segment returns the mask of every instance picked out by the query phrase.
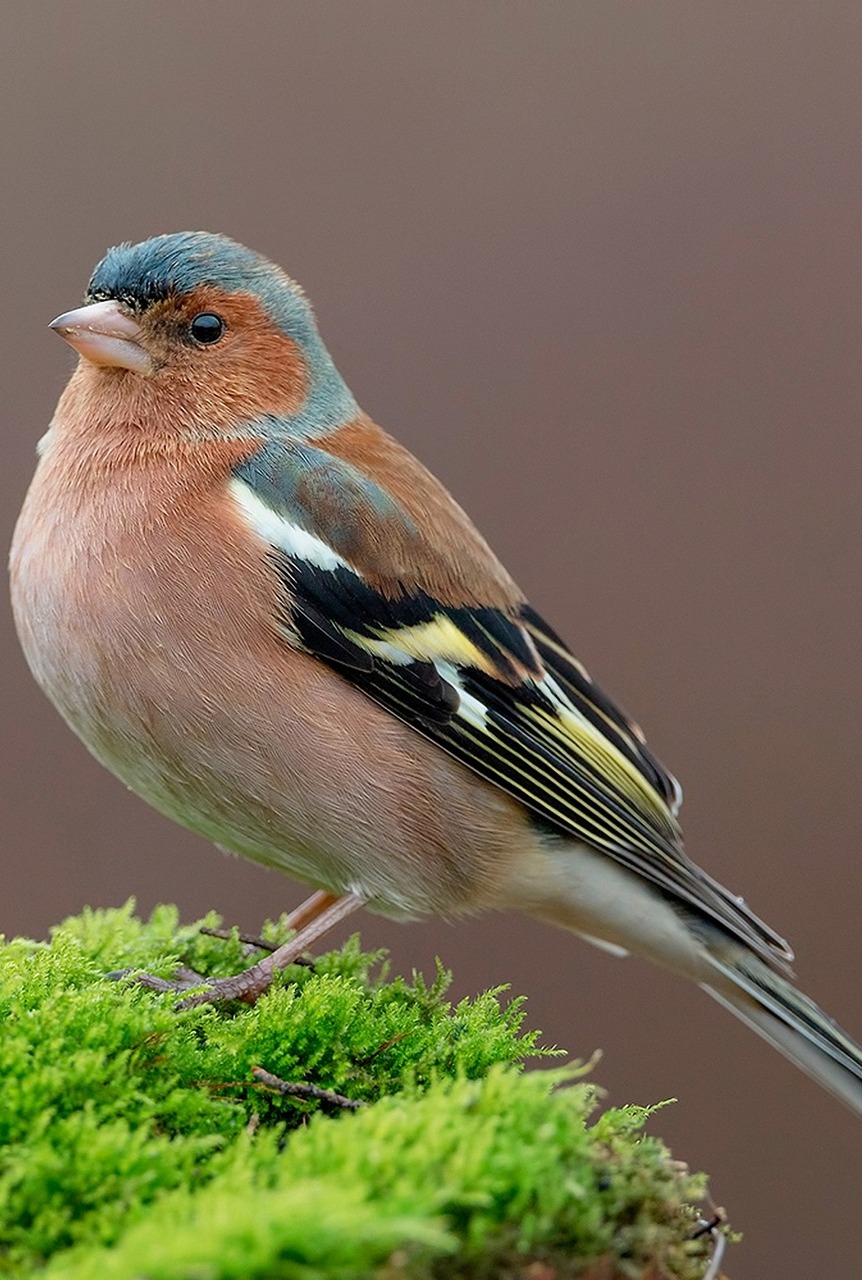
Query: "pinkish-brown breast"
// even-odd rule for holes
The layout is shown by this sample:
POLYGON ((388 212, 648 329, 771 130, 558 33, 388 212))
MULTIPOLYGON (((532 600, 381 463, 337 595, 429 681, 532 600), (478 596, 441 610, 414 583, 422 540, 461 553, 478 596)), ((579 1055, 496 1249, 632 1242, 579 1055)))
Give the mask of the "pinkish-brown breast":
POLYGON ((227 502, 223 484, 231 466, 253 448, 249 441, 152 449, 137 447, 121 461, 119 444, 106 464, 78 437, 62 432, 49 441, 19 520, 12 551, 12 599, 22 645, 37 681, 97 758, 154 806, 224 847, 284 869, 309 883, 339 891, 353 890, 396 914, 455 913, 497 903, 502 883, 532 836, 521 808, 373 703, 334 672, 286 645, 273 624, 277 588, 263 552, 227 502))

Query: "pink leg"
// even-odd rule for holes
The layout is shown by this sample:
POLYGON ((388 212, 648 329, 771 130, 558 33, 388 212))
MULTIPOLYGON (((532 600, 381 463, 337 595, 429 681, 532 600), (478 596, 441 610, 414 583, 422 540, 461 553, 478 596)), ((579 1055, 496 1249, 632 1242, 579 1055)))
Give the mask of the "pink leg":
POLYGON ((298 933, 308 924, 316 919, 327 908, 339 900, 339 895, 332 894, 321 890, 312 894, 288 915, 285 922, 287 928, 298 933))

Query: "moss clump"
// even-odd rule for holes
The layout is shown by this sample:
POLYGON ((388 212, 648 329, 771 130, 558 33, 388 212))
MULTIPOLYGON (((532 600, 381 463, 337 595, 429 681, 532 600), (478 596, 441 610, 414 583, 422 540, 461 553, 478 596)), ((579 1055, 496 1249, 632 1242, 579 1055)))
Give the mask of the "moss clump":
MULTIPOLYGON (((522 1009, 493 991, 454 1006, 445 997, 447 977, 388 980, 380 955, 361 952, 356 938, 307 967, 292 966, 254 1007, 174 1009, 173 998, 104 977, 108 971, 129 966, 169 975, 180 962, 211 976, 235 971, 249 960, 244 944, 201 936, 198 925, 182 928, 174 908, 162 907, 143 923, 127 908, 84 913, 55 930, 50 945, 17 939, 0 947, 0 1275, 19 1277, 41 1270, 53 1280, 243 1280, 526 1275, 529 1262, 546 1261, 546 1276, 580 1276, 601 1259, 607 1275, 701 1277, 709 1246, 690 1237, 704 1183, 681 1172, 658 1139, 643 1136, 646 1109, 610 1109, 592 1121, 596 1091, 571 1068, 523 1073, 522 1059, 538 1052, 536 1034, 521 1032, 522 1009), (307 1082, 369 1105, 343 1114, 330 1102, 284 1096, 253 1077, 256 1066, 290 1082, 307 1082)), ((284 927, 270 924, 264 936, 280 941, 284 927)))

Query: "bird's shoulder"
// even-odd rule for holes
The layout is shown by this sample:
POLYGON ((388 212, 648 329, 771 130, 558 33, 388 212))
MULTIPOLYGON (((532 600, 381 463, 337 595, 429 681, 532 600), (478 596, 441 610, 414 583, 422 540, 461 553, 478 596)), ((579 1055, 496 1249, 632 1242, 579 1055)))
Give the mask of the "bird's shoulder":
POLYGON ((233 470, 234 495, 259 511, 260 505, 313 538, 318 538, 355 570, 371 588, 391 598, 423 592, 447 606, 481 606, 511 610, 523 601, 522 593, 471 521, 442 483, 404 447, 365 416, 309 440, 271 434, 260 448, 233 470))

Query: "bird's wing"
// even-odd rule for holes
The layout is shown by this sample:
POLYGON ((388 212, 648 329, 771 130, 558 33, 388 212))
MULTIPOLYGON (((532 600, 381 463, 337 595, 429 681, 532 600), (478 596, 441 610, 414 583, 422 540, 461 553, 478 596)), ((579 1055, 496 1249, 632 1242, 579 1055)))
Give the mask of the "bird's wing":
MULTIPOLYGON (((739 900, 702 872, 684 853, 675 814, 681 797, 678 785, 647 749, 641 731, 607 698, 560 639, 526 603, 494 560, 488 573, 489 550, 451 498, 433 481, 441 504, 432 547, 412 513, 355 466, 309 444, 274 442, 235 470, 230 492, 241 516, 267 544, 269 558, 284 588, 280 627, 287 641, 317 656, 385 708, 522 804, 553 831, 606 853, 672 897, 717 921, 774 963, 790 958, 788 947, 739 900), (458 573, 446 577, 445 602, 431 586, 440 579, 441 544, 447 532, 457 545, 458 573), (400 571, 381 572, 385 563, 398 563, 400 571)), ((423 469, 416 488, 427 496, 430 479, 423 469)))

